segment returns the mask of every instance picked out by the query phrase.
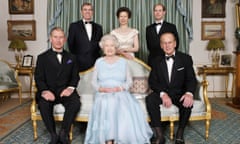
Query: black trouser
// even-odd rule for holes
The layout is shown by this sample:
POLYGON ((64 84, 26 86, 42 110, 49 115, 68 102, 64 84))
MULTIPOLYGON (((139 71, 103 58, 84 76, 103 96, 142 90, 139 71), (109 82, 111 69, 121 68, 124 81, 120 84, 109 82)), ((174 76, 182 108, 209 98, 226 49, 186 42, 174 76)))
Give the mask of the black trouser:
MULTIPOLYGON (((162 99, 161 101, 160 95, 154 92, 151 93, 151 94, 146 97, 146 104, 147 110, 151 120, 151 126, 154 127, 162 127, 161 124, 161 117, 160 104, 162 104, 162 99)), ((188 121, 191 114, 191 109, 193 108, 187 108, 183 107, 182 103, 179 102, 180 97, 178 98, 170 98, 172 99, 172 103, 178 107, 179 109, 179 116, 180 114, 179 121, 179 128, 185 128, 185 125, 186 127, 188 121)))
MULTIPOLYGON (((65 129, 63 130, 67 133, 69 133, 71 126, 72 122, 73 123, 76 116, 80 109, 80 102, 78 94, 75 92, 74 91, 72 95, 68 97, 64 97, 60 98, 60 103, 62 103, 65 108, 64 119, 63 117, 62 125, 61 129, 65 129)), ((41 98, 40 98, 38 102, 38 104, 42 118, 48 131, 52 134, 52 133, 56 133, 56 128, 54 119, 53 114, 53 106, 57 103, 48 101, 44 100, 46 99, 41 98)))

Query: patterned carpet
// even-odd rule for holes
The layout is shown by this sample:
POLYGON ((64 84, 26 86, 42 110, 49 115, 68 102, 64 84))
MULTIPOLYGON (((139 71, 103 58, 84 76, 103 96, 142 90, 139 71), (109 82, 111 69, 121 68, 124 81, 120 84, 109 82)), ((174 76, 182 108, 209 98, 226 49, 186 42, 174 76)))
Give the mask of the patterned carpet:
MULTIPOLYGON (((240 131, 240 110, 234 109, 225 105, 227 99, 215 99, 211 100, 213 112, 212 113, 212 119, 210 127, 210 132, 209 139, 205 140, 205 121, 198 121, 190 122, 186 129, 185 134, 185 140, 186 144, 240 144, 240 139, 239 135, 240 131)), ((38 123, 38 138, 35 142, 33 139, 33 133, 32 124, 30 120, 29 120, 18 128, 14 130, 8 135, 3 138, 0 143, 9 144, 39 144, 48 143, 49 139, 49 136, 42 122, 40 120, 38 123)), ((82 144, 84 139, 84 135, 86 126, 86 123, 76 123, 74 128, 72 144, 82 144)), ((167 140, 167 144, 174 144, 174 142, 169 140, 169 129, 167 126, 165 133, 167 140)), ((177 126, 177 123, 174 125, 177 126)), ((59 123, 58 126, 59 128, 59 123)))
POLYGON ((0 105, 0 140, 12 132, 12 131, 16 129, 29 120, 30 120, 30 105, 31 99, 25 99, 23 100, 21 105, 19 104, 19 100, 17 99, 9 99, 0 105))

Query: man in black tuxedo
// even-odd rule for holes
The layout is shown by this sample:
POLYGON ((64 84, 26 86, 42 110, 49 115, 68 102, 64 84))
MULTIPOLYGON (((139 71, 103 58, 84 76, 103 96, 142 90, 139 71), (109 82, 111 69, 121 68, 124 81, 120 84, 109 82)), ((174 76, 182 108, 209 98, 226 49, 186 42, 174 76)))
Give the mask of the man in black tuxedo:
POLYGON ((35 80, 37 88, 37 96, 36 96, 41 115, 47 129, 51 135, 51 144, 56 144, 59 142, 63 144, 69 144, 69 135, 70 128, 80 108, 80 103, 79 96, 75 88, 76 88, 79 81, 79 73, 77 61, 75 56, 62 49, 66 40, 65 34, 61 28, 56 27, 51 30, 50 36, 50 40, 52 47, 38 56, 37 61, 35 72, 35 80), (58 136, 56 133, 55 123, 53 115, 53 106, 58 103, 62 103, 65 108, 64 118, 63 119, 61 128, 58 136))
POLYGON ((177 41, 177 45, 176 48, 178 48, 179 43, 179 39, 177 30, 175 25, 171 23, 164 21, 164 17, 166 13, 166 9, 164 5, 162 4, 156 4, 153 9, 153 11, 155 19, 155 23, 151 24, 152 25, 147 26, 146 31, 146 36, 147 46, 149 53, 148 59, 148 63, 150 67, 152 66, 152 62, 155 57, 160 56, 164 56, 164 52, 163 51, 160 47, 159 42, 160 44, 160 37, 162 33, 166 32, 170 32, 174 33, 175 36, 177 41))
POLYGON ((185 127, 188 121, 191 114, 191 110, 193 105, 193 94, 195 91, 197 83, 195 73, 193 69, 193 62, 191 56, 177 51, 175 51, 176 45, 176 39, 173 33, 168 32, 162 34, 160 38, 160 44, 165 54, 165 57, 160 56, 156 57, 153 61, 152 69, 150 73, 149 79, 149 83, 150 87, 153 91, 151 94, 146 97, 146 102, 147 110, 151 119, 151 125, 156 132, 157 136, 156 143, 161 144, 165 143, 165 139, 163 135, 162 128, 162 124, 160 120, 161 116, 159 109, 161 104, 166 107, 171 107, 173 103, 175 105, 179 108, 180 117, 179 120, 179 126, 176 135, 176 144, 184 144, 183 135, 185 127))
POLYGON ((93 66, 97 58, 100 57, 100 51, 99 42, 103 34, 102 30, 102 26, 96 23, 91 21, 92 20, 93 12, 93 6, 89 3, 84 3, 81 7, 81 12, 83 19, 79 21, 70 24, 68 36, 68 43, 69 49, 72 54, 76 55, 79 64, 79 68, 80 72, 81 72, 90 68, 93 66))

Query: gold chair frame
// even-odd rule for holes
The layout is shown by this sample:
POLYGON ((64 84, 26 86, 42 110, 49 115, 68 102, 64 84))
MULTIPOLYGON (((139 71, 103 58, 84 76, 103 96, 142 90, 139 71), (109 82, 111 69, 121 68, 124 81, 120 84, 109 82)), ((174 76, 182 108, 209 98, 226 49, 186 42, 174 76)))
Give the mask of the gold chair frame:
MULTIPOLYGON (((211 105, 208 98, 207 92, 208 82, 205 80, 201 82, 201 86, 203 87, 203 96, 205 107, 205 114, 200 116, 191 116, 189 120, 192 121, 203 120, 207 121, 205 123, 205 138, 208 139, 209 135, 210 122, 211 118, 211 105)), ((42 120, 40 113, 37 113, 37 110, 35 98, 34 97, 32 102, 31 109, 31 119, 33 124, 34 136, 34 140, 36 140, 38 136, 37 133, 37 120, 42 120)), ((173 140, 174 130, 174 122, 179 120, 179 116, 175 116, 170 115, 162 117, 161 117, 160 121, 169 121, 170 123, 170 139, 173 140)), ((135 58, 133 60, 143 66, 148 70, 150 71, 151 69, 149 66, 139 59, 135 58)), ((87 116, 81 117, 83 116, 77 116, 75 120, 78 122, 88 122, 88 118, 87 116)), ((59 116, 55 115, 54 117, 56 121, 61 121, 63 120, 63 116, 59 116)), ((92 69, 87 70, 87 71, 80 73, 80 75, 83 75, 92 71, 92 69)), ((69 135, 71 141, 72 139, 73 134, 72 133, 73 125, 69 134, 69 135)), ((36 88, 35 83, 33 83, 34 91, 35 94, 36 92, 36 88)), ((150 121, 150 118, 148 118, 148 121, 150 121)))

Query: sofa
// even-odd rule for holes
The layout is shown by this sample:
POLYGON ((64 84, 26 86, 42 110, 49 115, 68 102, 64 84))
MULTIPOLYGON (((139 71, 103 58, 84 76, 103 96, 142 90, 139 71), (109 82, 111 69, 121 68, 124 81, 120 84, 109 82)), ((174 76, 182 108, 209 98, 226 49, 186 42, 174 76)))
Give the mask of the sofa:
POLYGON ((19 102, 21 105, 22 97, 22 86, 18 78, 18 71, 13 68, 7 61, 0 59, 0 94, 2 101, 2 102, 8 98, 10 94, 10 93, 17 92, 19 97, 19 102))
MULTIPOLYGON (((128 60, 129 67, 133 80, 133 84, 130 90, 131 94, 136 97, 140 104, 142 109, 145 114, 147 120, 150 121, 147 112, 145 105, 145 98, 151 91, 148 86, 148 78, 150 70, 150 67, 142 61, 136 58, 132 60, 128 60)), ((191 118, 190 116, 190 121, 199 120, 205 120, 205 128, 206 126, 205 134, 206 140, 209 135, 209 131, 211 116, 211 106, 207 95, 207 91, 208 81, 201 81, 200 77, 198 77, 199 82, 197 90, 194 96, 194 105, 192 111, 191 118)), ((80 96, 80 100, 82 104, 81 108, 78 114, 77 113, 76 121, 81 122, 88 122, 88 116, 91 111, 92 106, 94 98, 94 91, 91 85, 91 80, 93 72, 93 68, 88 70, 80 73, 80 80, 78 85, 77 90, 80 96)), ((161 119, 158 120, 165 121, 170 121, 170 138, 173 139, 174 131, 174 121, 178 121, 179 115, 178 108, 174 105, 169 108, 166 108, 160 105, 161 111, 161 119)), ((31 118, 33 126, 34 132, 34 139, 37 139, 37 121, 42 119, 38 110, 35 98, 33 98, 31 109, 31 118)), ((56 121, 62 121, 63 118, 64 108, 61 104, 54 105, 54 116, 56 121)), ((72 129, 69 135, 71 141, 72 137, 72 129)), ((36 88, 33 90, 36 91, 36 88)))

